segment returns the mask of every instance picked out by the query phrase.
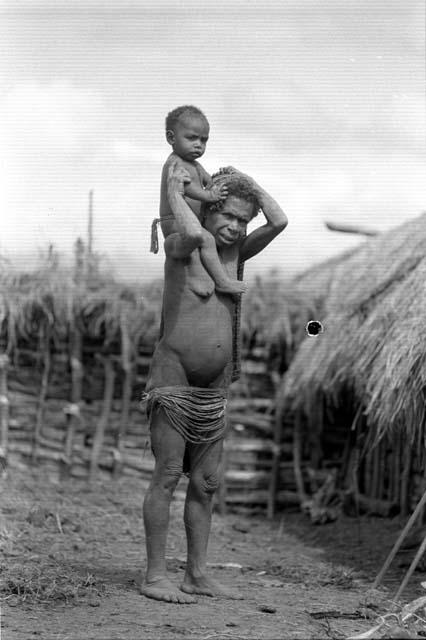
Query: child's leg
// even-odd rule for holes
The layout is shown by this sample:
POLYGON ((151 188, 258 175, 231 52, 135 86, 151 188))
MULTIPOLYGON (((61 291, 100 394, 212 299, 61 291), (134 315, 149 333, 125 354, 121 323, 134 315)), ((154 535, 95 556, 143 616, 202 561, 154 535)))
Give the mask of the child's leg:
POLYGON ((211 233, 203 228, 203 241, 200 247, 200 253, 201 261, 204 267, 214 281, 216 286, 216 290, 224 293, 237 294, 244 293, 247 287, 244 282, 230 277, 226 271, 218 256, 215 240, 211 233))

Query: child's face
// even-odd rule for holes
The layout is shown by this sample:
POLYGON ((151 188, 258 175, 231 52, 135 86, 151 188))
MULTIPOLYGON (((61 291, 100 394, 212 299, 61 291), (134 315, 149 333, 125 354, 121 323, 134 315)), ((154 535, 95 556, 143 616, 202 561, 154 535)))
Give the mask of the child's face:
POLYGON ((209 134, 209 125, 205 119, 197 116, 187 116, 183 115, 179 120, 175 126, 174 131, 167 131, 167 140, 172 146, 174 151, 178 156, 187 161, 192 162, 204 154, 209 134))

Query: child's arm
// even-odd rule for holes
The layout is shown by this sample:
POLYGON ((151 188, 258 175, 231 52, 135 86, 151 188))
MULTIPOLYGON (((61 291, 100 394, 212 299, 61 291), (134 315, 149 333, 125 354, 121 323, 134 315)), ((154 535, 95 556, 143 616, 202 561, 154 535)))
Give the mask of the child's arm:
POLYGON ((172 152, 167 161, 165 167, 166 173, 172 164, 187 171, 191 180, 185 183, 185 188, 184 195, 194 200, 211 203, 226 199, 227 195, 227 190, 226 183, 220 186, 211 184, 211 177, 199 163, 194 164, 184 161, 176 154, 172 152), (202 187, 207 186, 207 188, 202 187))
POLYGON ((185 185, 185 195, 193 199, 203 202, 217 202, 227 198, 227 190, 226 183, 220 186, 212 184, 211 176, 197 161, 196 166, 192 165, 192 167, 196 173, 196 179, 192 180, 188 185, 185 185))
POLYGON ((199 185, 197 185, 192 182, 185 186, 185 196, 193 199, 198 201, 205 202, 213 203, 222 200, 226 199, 228 192, 226 184, 220 184, 222 185, 215 184, 208 188, 204 189, 199 185))

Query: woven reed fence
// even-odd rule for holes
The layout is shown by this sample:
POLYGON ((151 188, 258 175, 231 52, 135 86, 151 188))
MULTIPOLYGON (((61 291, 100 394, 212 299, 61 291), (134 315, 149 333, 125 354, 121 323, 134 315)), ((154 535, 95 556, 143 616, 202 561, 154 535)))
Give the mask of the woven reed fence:
MULTIPOLYGON (((108 353, 102 344, 74 333, 66 342, 51 344, 49 349, 39 351, 37 340, 19 339, 11 357, 0 355, 0 421, 3 458, 20 459, 33 464, 50 461, 58 465, 63 476, 94 478, 100 471, 112 473, 116 477, 122 474, 136 475, 149 479, 155 464, 150 448, 149 429, 145 413, 138 404, 146 382, 153 349, 141 347, 130 368, 124 366, 119 344, 111 344, 108 353)), ((280 454, 280 488, 275 500, 281 504, 298 504, 298 499, 292 461, 292 424, 284 428, 284 441, 278 449, 273 436, 275 389, 281 376, 269 366, 267 348, 257 347, 243 353, 241 380, 233 385, 227 406, 228 428, 222 466, 222 481, 218 499, 222 510, 228 506, 264 509, 270 500, 270 475, 278 450, 280 454)))
MULTIPOLYGON (((243 351, 241 379, 232 385, 228 406, 228 432, 225 442, 222 466, 222 479, 218 500, 221 511, 227 508, 266 510, 271 517, 277 507, 303 505, 317 495, 321 496, 317 506, 323 516, 331 510, 335 498, 346 492, 348 499, 356 498, 355 510, 387 516, 411 511, 426 482, 419 441, 415 447, 400 435, 391 434, 362 455, 363 421, 347 399, 341 412, 317 408, 317 429, 310 430, 303 413, 294 413, 279 406, 281 376, 271 364, 270 351, 266 346, 251 346, 243 351), (357 417, 356 430, 352 428, 357 417)), ((138 403, 146 383, 153 347, 140 347, 137 357, 127 367, 118 343, 112 343, 107 353, 103 343, 74 333, 67 341, 51 343, 50 350, 40 349, 38 340, 19 339, 11 357, 0 353, 0 461, 5 469, 7 457, 35 464, 48 460, 59 466, 62 475, 92 479, 101 471, 111 473, 115 477, 124 474, 150 478, 154 466, 146 417, 138 403)))

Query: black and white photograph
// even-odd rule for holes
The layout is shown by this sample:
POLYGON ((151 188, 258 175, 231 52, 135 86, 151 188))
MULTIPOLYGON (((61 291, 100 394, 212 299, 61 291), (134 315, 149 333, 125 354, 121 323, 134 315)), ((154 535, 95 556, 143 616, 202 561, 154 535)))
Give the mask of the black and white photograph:
POLYGON ((0 0, 0 640, 370 640, 426 637, 426 118, 425 3, 415 0, 0 0))

